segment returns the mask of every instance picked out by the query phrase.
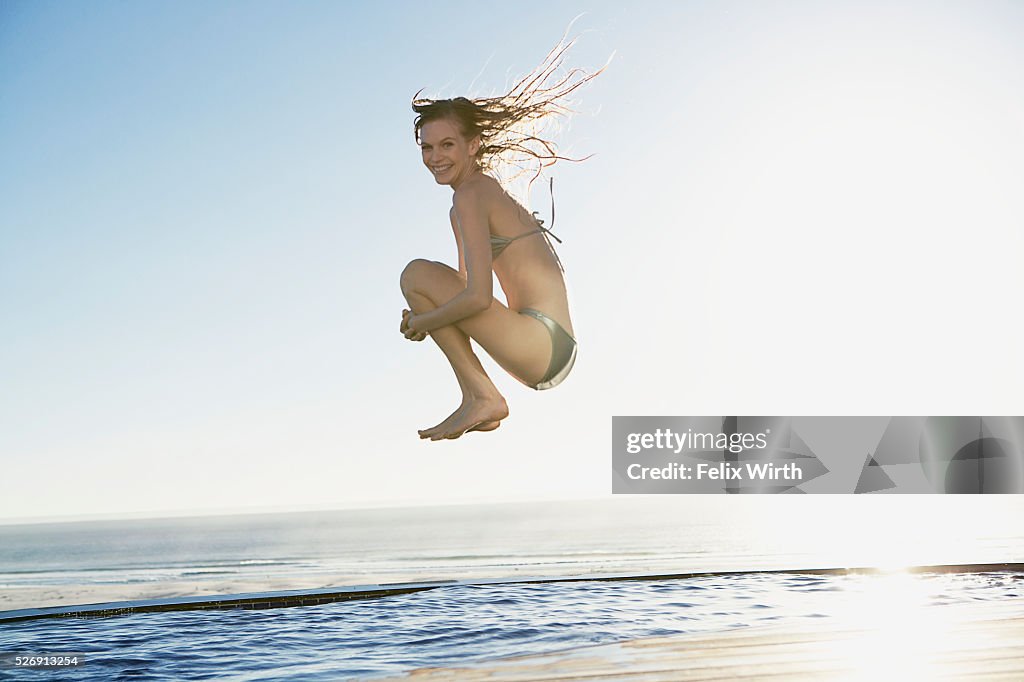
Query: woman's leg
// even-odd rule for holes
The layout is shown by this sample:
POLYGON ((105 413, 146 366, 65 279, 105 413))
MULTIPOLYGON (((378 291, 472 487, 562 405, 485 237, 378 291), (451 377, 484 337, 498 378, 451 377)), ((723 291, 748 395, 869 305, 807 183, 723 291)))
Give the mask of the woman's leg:
MULTIPOLYGON (((433 428, 420 431, 421 437, 439 438, 456 438, 469 430, 489 430, 508 414, 506 402, 486 373, 472 349, 469 339, 473 338, 503 367, 515 376, 530 379, 540 378, 546 370, 551 351, 551 343, 546 328, 535 320, 517 314, 495 300, 488 309, 454 324, 429 333, 448 359, 464 394, 462 404, 445 420, 433 428)), ((402 290, 414 313, 423 313, 443 304, 465 289, 466 281, 457 271, 441 263, 414 259, 403 272, 401 280, 402 290)))
MULTIPOLYGON (((462 402, 454 412, 436 426, 419 431, 421 438, 439 439, 449 437, 458 437, 462 433, 454 428, 463 423, 462 414, 468 406, 475 405, 475 412, 479 413, 477 421, 487 418, 487 422, 481 422, 462 430, 489 430, 497 427, 498 423, 507 416, 508 412, 504 399, 491 381, 471 347, 468 336, 453 325, 432 331, 429 335, 446 356, 454 372, 462 393, 462 402)), ((429 311, 437 306, 428 297, 415 291, 408 291, 405 296, 413 312, 417 314, 429 311)))

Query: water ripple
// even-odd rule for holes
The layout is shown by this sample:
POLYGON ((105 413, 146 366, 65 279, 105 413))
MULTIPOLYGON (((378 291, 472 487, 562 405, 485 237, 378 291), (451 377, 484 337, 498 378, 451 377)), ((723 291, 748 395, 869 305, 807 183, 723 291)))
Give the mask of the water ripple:
MULTIPOLYGON (((86 666, 61 673, 61 680, 94 679, 164 681, 185 679, 262 680, 365 678, 401 672, 419 667, 452 665, 511 655, 539 653, 643 637, 732 630, 767 623, 798 622, 823 618, 842 618, 863 603, 886 578, 870 576, 814 576, 757 574, 658 581, 590 582, 453 586, 368 600, 266 610, 180 611, 94 619, 74 618, 13 623, 0 632, 0 651, 86 653, 86 666)), ((977 601, 999 601, 1018 596, 1021 575, 1011 574, 908 576, 922 610, 977 601)))

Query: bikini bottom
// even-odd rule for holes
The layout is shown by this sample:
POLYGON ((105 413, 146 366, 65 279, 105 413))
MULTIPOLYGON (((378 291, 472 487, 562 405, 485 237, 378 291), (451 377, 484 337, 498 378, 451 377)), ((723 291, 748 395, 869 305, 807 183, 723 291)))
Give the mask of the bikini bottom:
POLYGON ((543 390, 553 388, 562 382, 569 373, 573 366, 577 355, 577 342, 557 322, 539 311, 529 308, 523 308, 519 313, 533 317, 543 323, 548 329, 552 343, 552 354, 548 369, 543 378, 535 385, 524 382, 528 386, 537 390, 543 390))

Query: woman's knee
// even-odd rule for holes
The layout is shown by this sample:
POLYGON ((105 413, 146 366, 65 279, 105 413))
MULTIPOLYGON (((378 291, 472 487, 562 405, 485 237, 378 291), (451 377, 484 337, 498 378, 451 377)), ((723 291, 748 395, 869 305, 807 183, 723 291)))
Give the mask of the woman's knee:
POLYGON ((437 266, 434 262, 424 259, 414 259, 406 265, 401 274, 400 279, 400 286, 403 293, 407 294, 415 290, 418 283, 422 282, 424 276, 428 274, 429 270, 437 266))

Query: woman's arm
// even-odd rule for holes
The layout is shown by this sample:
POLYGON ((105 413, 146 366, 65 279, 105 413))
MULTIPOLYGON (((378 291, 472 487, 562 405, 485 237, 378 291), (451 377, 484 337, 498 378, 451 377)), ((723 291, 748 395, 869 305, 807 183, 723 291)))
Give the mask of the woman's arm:
POLYGON ((409 327, 420 332, 429 332, 449 325, 486 309, 492 304, 492 269, 489 226, 485 203, 478 188, 470 186, 456 191, 453 200, 458 241, 461 243, 460 261, 464 261, 467 283, 466 288, 449 301, 429 312, 413 316, 409 322, 409 327))
POLYGON ((450 221, 457 247, 458 270, 463 277, 466 277, 466 267, 464 258, 462 241, 457 224, 457 218, 454 205, 449 212, 450 221))

